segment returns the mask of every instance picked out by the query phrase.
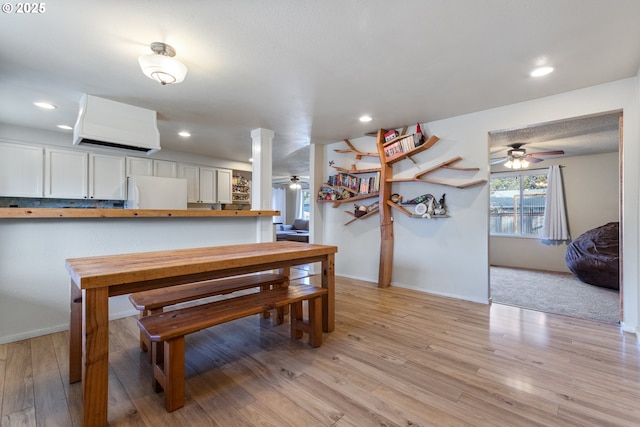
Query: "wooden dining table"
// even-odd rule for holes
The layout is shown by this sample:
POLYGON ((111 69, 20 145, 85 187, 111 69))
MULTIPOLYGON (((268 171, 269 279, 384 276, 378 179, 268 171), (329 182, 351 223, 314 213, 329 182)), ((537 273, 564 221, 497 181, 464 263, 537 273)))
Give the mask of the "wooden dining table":
POLYGON ((329 289, 327 295, 323 298, 322 311, 323 332, 334 331, 335 315, 334 297, 335 291, 334 258, 338 248, 334 246, 285 241, 196 248, 76 258, 66 259, 66 267, 71 279, 70 307, 69 378, 70 383, 83 381, 83 426, 108 426, 108 364, 109 342, 109 297, 182 284, 269 270, 279 269, 287 274, 292 266, 320 262, 322 266, 322 287, 329 289))

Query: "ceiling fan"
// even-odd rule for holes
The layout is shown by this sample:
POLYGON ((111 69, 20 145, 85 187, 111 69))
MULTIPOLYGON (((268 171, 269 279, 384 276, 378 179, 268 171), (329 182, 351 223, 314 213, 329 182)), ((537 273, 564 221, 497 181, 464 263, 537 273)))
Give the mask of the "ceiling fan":
POLYGON ((561 150, 545 151, 543 152, 527 153, 523 147, 524 143, 514 143, 507 146, 511 148, 507 153, 507 156, 493 159, 491 161, 491 165, 495 164, 504 163, 505 167, 513 169, 519 169, 528 167, 530 163, 537 163, 542 161, 545 159, 539 158, 544 156, 559 155, 563 155, 565 151, 561 150))

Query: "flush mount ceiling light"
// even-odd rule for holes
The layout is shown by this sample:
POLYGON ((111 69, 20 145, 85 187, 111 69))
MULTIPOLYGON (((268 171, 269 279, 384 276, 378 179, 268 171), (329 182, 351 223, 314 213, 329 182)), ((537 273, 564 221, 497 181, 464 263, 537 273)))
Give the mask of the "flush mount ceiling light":
POLYGON ((554 68, 549 66, 544 66, 535 69, 529 74, 533 77, 539 77, 547 75, 554 71, 554 68))
POLYGON ((301 188, 301 186, 299 182, 299 178, 296 176, 292 176, 290 182, 289 188, 293 190, 296 190, 301 188))
POLYGON ((360 123, 361 122, 370 122, 372 119, 372 117, 368 115, 364 115, 359 118, 360 123))
POLYGON ((150 78, 164 85, 178 83, 183 81, 188 71, 185 65, 173 58, 176 53, 175 49, 171 46, 161 42, 154 42, 149 46, 154 53, 152 54, 140 56, 138 60, 143 73, 150 78))
POLYGON ((38 102, 34 102, 34 105, 38 106, 38 107, 43 109, 52 110, 57 108, 56 106, 52 104, 47 102, 40 101, 38 102))

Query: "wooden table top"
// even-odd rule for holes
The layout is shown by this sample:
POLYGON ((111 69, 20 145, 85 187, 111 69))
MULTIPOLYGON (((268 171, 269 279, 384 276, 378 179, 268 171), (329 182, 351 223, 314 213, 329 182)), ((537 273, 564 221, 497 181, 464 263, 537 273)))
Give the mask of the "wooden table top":
MULTIPOLYGON (((72 280, 82 289, 106 287, 120 285, 148 283, 162 281, 167 286, 175 284, 214 278, 216 272, 236 270, 235 275, 253 271, 261 266, 266 268, 276 268, 278 263, 289 264, 292 259, 313 261, 324 256, 338 252, 336 246, 322 245, 297 242, 282 241, 272 242, 184 249, 87 257, 67 259, 65 264, 72 280), (174 278, 173 282, 166 280, 174 278)), ((118 294, 125 293, 128 289, 123 289, 118 294)))

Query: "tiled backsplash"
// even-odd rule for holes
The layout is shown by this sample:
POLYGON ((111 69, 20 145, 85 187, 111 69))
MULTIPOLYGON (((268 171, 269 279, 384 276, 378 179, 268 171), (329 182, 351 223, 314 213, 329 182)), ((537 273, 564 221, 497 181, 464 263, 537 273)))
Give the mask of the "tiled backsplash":
POLYGON ((23 208, 76 208, 80 209, 101 208, 107 208, 124 209, 124 201, 120 200, 105 200, 83 199, 64 199, 42 198, 22 198, 0 197, 0 208, 14 207, 23 208))

